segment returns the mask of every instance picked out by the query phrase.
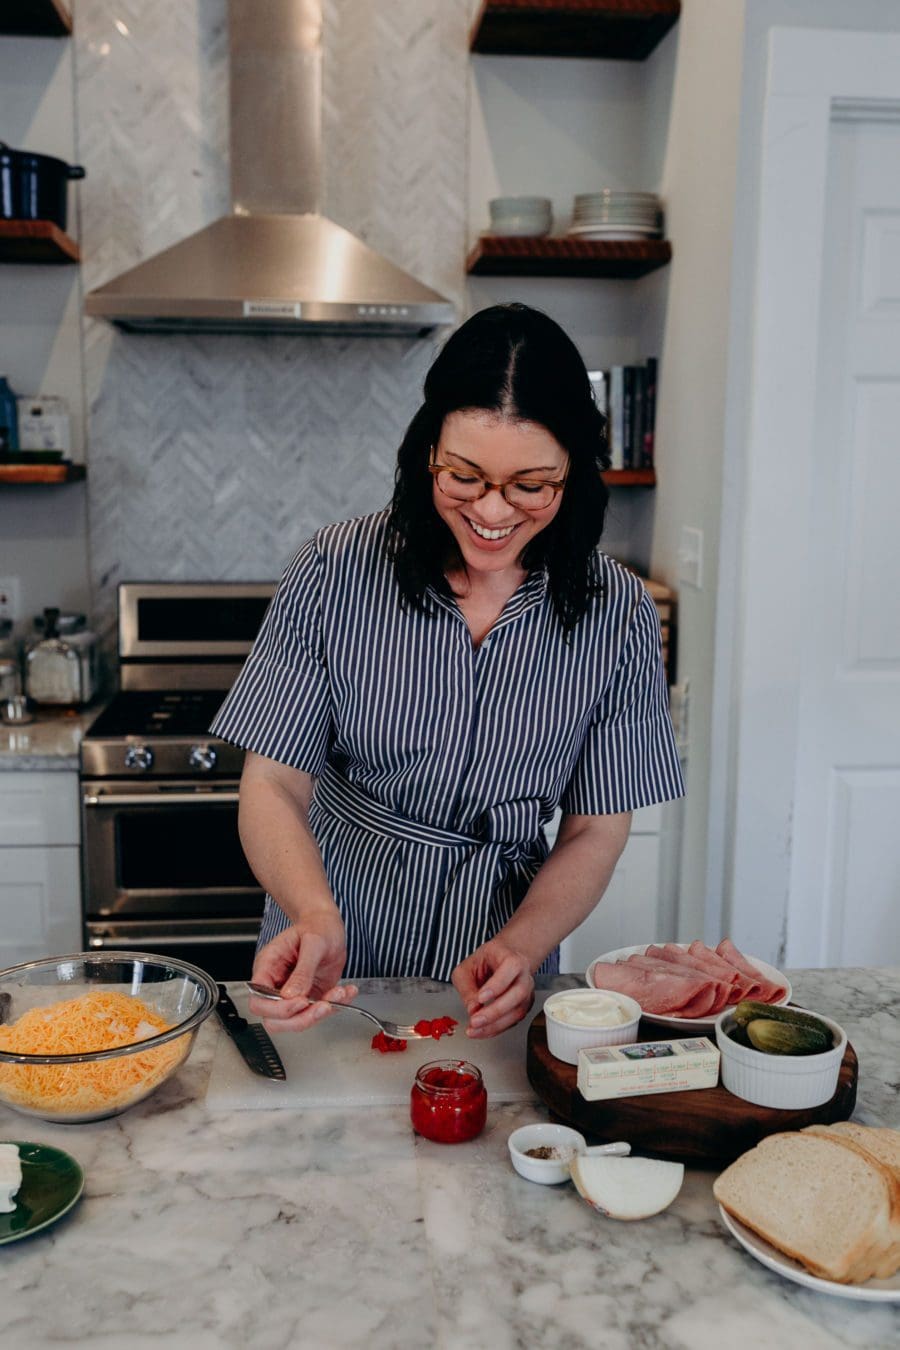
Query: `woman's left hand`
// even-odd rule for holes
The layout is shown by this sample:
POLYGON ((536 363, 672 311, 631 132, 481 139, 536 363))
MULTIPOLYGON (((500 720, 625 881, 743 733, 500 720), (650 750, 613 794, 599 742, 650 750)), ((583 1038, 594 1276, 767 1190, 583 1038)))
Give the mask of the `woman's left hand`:
POLYGON ((465 1034, 472 1038, 490 1038, 514 1025, 526 1015, 534 1002, 534 982, 529 959, 499 936, 485 943, 455 968, 451 978, 470 1018, 465 1034))

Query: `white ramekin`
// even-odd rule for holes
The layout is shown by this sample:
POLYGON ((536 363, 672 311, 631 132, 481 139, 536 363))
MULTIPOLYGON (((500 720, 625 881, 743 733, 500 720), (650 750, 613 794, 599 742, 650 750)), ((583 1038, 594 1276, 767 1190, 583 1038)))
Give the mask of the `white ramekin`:
POLYGON ((768 1054, 735 1042, 726 1032, 734 1025, 734 1009, 726 1009, 716 1018, 715 1029, 716 1040, 721 1053, 721 1080, 724 1087, 735 1095, 756 1105, 784 1109, 807 1109, 827 1103, 834 1096, 847 1043, 846 1034, 838 1024, 818 1012, 811 1013, 831 1030, 835 1039, 834 1047, 819 1054, 795 1056, 768 1054))
POLYGON ((633 999, 626 995, 609 991, 600 991, 618 1003, 628 1014, 628 1020, 617 1026, 592 1027, 573 1024, 559 1020, 553 1014, 553 1004, 562 997, 581 996, 595 998, 598 991, 592 988, 557 991, 545 1001, 543 1009, 545 1015, 547 1042, 551 1054, 568 1064, 577 1065, 579 1049, 631 1043, 635 1041, 641 1014, 640 1005, 633 999))

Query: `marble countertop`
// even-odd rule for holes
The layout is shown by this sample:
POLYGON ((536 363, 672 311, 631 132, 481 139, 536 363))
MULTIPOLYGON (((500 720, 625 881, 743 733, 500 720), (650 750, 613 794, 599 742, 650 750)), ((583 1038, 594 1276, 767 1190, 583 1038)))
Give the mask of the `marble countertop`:
MULTIPOLYGON (((548 1117, 540 1102, 491 1107, 484 1135, 469 1144, 443 1147, 413 1136, 404 1108, 211 1113, 203 1101, 219 1025, 209 1019, 185 1068, 144 1104, 108 1122, 56 1127, 0 1109, 0 1137, 26 1138, 64 1148, 78 1158, 87 1173, 84 1198, 56 1227, 0 1250, 3 1281, 0 1345, 46 1347, 73 1344, 133 1350, 154 1346, 214 1350, 220 1347, 416 1350, 735 1350, 762 1345, 768 1350, 878 1350, 900 1343, 900 1306, 862 1303, 805 1289, 764 1269, 735 1243, 721 1223, 711 1191, 715 1173, 689 1168, 682 1191, 668 1212, 639 1223, 604 1221, 579 1199, 572 1186, 544 1187, 525 1182, 510 1167, 505 1140, 515 1126, 548 1117)), ((792 972, 796 1001, 832 1014, 846 1029, 861 1061, 857 1120, 900 1127, 897 1070, 900 1059, 900 971, 851 970, 792 972)), ((398 982, 370 982, 363 989, 394 991, 398 982)))
POLYGON ((97 703, 82 711, 43 709, 34 713, 32 722, 11 724, 0 721, 0 772, 13 771, 78 771, 80 767, 80 745, 85 730, 98 715, 103 704, 97 703))

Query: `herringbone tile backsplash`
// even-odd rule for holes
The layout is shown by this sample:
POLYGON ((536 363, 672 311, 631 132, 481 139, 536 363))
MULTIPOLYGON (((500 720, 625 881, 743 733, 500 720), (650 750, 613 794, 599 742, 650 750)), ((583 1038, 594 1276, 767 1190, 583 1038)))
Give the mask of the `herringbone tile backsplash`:
MULTIPOLYGON (((126 579, 275 579, 295 549, 319 525, 381 507, 390 495, 396 446, 420 399, 422 378, 440 340, 131 335, 85 319, 91 567, 94 621, 106 631, 114 620, 116 584, 126 579)), ((80 193, 83 286, 87 291, 229 211, 227 0, 77 0, 75 26, 79 160, 90 168, 80 193)), ((323 212, 462 307, 466 184, 466 105, 468 0, 324 0, 323 212)))

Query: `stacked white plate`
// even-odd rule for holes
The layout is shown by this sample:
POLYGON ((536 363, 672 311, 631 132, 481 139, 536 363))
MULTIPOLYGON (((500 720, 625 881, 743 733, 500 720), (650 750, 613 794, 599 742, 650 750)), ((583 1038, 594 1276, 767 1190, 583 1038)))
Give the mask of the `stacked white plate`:
POLYGON ((662 204, 657 194, 611 189, 603 189, 596 193, 575 195, 573 213, 569 234, 583 239, 634 240, 661 237, 663 230, 662 204))
POLYGON ((552 204, 549 198, 532 196, 496 198, 489 202, 491 233, 500 236, 538 237, 549 233, 552 223, 552 204))

